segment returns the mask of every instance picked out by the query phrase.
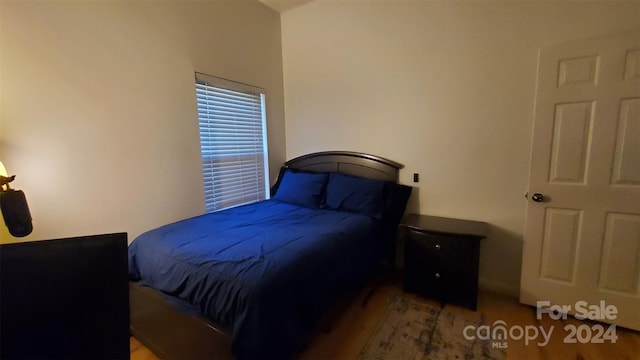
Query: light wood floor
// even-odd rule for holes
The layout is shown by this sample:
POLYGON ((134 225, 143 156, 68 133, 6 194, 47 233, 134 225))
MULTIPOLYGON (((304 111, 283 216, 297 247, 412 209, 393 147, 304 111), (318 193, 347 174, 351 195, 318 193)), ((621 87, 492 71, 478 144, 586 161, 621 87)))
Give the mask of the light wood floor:
MULTIPOLYGON (((524 327, 528 325, 541 326, 548 332, 553 326, 552 338, 546 346, 538 346, 535 342, 525 345, 524 339, 518 340, 509 340, 506 352, 508 359, 574 359, 578 360, 601 359, 640 359, 640 333, 620 328, 616 329, 617 340, 615 344, 608 342, 598 344, 588 343, 566 344, 562 341, 568 333, 563 329, 566 324, 584 324, 593 325, 597 323, 577 321, 570 316, 568 320, 552 320, 547 317, 537 321, 535 308, 520 304, 516 298, 481 291, 478 300, 478 311, 474 312, 454 305, 446 305, 445 308, 473 321, 483 319, 485 324, 491 325, 494 321, 501 320, 507 323, 507 328, 517 325, 524 327)), ((387 307, 394 297, 400 295, 418 301, 438 306, 436 302, 416 295, 403 293, 399 279, 394 278, 375 282, 361 292, 339 317, 329 332, 319 332, 301 355, 299 359, 357 359, 359 354, 385 313, 387 307), (371 289, 376 289, 363 307, 362 302, 371 289)), ((135 338, 131 338, 131 360, 155 360, 160 359, 135 338)))

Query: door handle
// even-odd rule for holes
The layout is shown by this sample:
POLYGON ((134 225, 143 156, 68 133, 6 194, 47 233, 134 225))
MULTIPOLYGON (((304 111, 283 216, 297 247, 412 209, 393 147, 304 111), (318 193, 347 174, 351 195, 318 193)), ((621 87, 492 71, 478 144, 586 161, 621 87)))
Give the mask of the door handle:
POLYGON ((544 195, 540 193, 534 193, 531 197, 531 199, 535 202, 543 202, 544 200, 544 195))

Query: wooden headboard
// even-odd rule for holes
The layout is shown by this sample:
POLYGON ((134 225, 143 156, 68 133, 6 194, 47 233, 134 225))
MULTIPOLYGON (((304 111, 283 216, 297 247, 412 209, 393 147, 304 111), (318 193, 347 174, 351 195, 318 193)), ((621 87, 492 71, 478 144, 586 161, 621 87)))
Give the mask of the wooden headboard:
POLYGON ((382 180, 396 182, 398 181, 399 170, 404 167, 402 164, 377 156, 368 154, 344 151, 329 151, 325 152, 320 152, 304 155, 285 162, 285 166, 292 169, 316 172, 340 172, 349 175, 382 180))

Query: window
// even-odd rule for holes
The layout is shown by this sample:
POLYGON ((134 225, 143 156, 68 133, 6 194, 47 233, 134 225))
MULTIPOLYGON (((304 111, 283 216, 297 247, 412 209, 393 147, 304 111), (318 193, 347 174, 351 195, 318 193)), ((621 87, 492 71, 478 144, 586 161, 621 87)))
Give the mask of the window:
POLYGON ((196 73, 196 90, 205 196, 206 211, 211 212, 266 199, 268 195, 268 159, 266 135, 265 104, 265 96, 261 89, 199 73, 196 73))

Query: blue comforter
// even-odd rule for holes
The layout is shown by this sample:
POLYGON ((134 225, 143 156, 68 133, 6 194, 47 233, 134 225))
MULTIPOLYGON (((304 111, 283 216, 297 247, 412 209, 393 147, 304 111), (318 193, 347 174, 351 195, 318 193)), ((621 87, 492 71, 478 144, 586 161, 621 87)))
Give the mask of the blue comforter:
POLYGON ((129 271, 132 279, 186 301, 200 313, 231 330, 233 354, 239 358, 291 358, 299 350, 315 327, 315 323, 338 298, 359 285, 382 253, 384 246, 379 222, 367 216, 329 210, 316 210, 271 200, 184 220, 155 229, 139 236, 129 247, 129 271))

